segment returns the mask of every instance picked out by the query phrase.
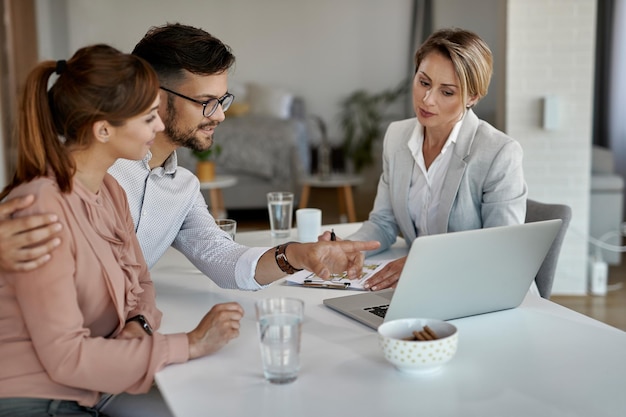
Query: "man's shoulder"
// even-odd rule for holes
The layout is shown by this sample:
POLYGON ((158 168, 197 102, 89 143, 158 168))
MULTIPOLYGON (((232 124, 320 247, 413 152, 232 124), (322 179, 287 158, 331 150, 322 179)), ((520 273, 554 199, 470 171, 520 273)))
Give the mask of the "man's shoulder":
MULTIPOLYGON (((112 175, 123 187, 127 184, 138 181, 142 183, 144 182, 146 177, 150 175, 151 171, 143 160, 135 160, 119 159, 108 169, 108 173, 112 175)), ((165 181, 169 180, 174 182, 185 181, 183 182, 194 181, 199 182, 195 174, 188 169, 177 164, 171 173, 162 175, 161 177, 165 181)))

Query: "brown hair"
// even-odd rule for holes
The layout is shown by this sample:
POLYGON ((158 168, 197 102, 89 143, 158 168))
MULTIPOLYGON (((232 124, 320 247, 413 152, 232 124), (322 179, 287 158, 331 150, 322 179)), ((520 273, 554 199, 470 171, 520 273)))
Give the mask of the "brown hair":
POLYGON ((152 65, 163 83, 170 82, 176 83, 184 77, 184 71, 200 75, 213 75, 222 73, 229 70, 235 64, 235 57, 230 48, 217 38, 202 29, 176 23, 151 28, 135 47, 132 53, 144 59, 152 65))
POLYGON ((433 52, 438 52, 451 60, 461 84, 461 93, 464 100, 468 97, 476 97, 476 102, 487 94, 493 70, 493 59, 491 51, 486 43, 476 34, 467 30, 455 28, 441 29, 431 34, 415 53, 415 71, 416 73, 422 60, 429 54, 433 52))
POLYGON ((71 192, 72 180, 76 167, 68 150, 88 147, 93 141, 92 127, 95 122, 105 120, 115 126, 121 126, 130 118, 142 113, 152 105, 158 94, 159 82, 156 74, 149 64, 139 57, 123 53, 107 45, 99 44, 79 49, 69 61, 45 61, 36 66, 29 74, 21 100, 17 126, 18 140, 18 152, 17 169, 11 181, 0 194, 0 199, 5 197, 11 190, 21 184, 50 173, 54 174, 61 192, 71 192), (49 92, 47 89, 49 78, 55 71, 60 74, 49 92))

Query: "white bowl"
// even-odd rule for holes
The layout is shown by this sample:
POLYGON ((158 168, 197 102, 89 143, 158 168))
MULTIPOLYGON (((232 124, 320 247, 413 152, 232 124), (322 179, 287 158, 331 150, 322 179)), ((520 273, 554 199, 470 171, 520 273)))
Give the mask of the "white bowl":
POLYGON ((385 358, 399 370, 408 373, 428 373, 436 371, 453 358, 457 350, 458 342, 458 332, 455 326, 442 320, 421 318, 412 318, 408 319, 399 319, 386 322, 378 327, 379 342, 384 354, 385 358), (421 331, 426 325, 437 334, 438 339, 426 341, 403 340, 412 336, 414 331, 421 331))

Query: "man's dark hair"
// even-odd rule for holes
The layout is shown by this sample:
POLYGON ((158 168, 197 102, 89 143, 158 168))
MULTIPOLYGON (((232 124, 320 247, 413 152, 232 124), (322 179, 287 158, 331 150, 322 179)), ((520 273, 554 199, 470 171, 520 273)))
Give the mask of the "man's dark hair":
POLYGON ((212 75, 221 73, 230 69, 235 62, 235 58, 230 48, 219 40, 202 29, 176 23, 151 28, 135 47, 132 53, 142 58, 152 65, 162 82, 179 80, 183 75, 183 70, 200 75, 212 75))

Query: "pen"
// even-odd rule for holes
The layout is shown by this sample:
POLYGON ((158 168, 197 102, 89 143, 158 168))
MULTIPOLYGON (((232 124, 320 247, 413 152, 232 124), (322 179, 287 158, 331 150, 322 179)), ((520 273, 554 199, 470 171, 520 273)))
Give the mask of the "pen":
POLYGON ((349 287, 351 283, 336 283, 323 281, 323 282, 308 280, 308 279, 303 281, 303 285, 305 286, 316 287, 324 288, 337 289, 345 289, 349 287))
POLYGON ((336 241, 336 236, 334 230, 335 229, 331 229, 331 233, 330 238, 331 241, 336 241))

